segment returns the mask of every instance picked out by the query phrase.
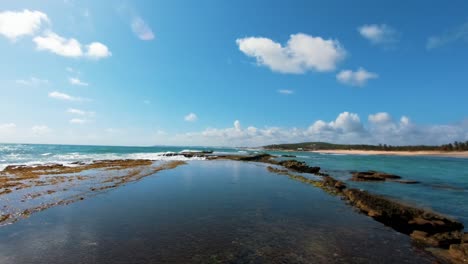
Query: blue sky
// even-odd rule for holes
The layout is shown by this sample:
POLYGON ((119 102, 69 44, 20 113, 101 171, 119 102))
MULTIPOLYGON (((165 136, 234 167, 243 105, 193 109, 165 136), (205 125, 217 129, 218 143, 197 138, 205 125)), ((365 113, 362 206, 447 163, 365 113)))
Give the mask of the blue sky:
POLYGON ((7 1, 0 3, 0 54, 3 62, 0 66, 0 142, 11 142, 134 145, 220 145, 255 146, 270 143, 308 141, 329 141, 347 143, 440 144, 456 140, 468 140, 468 59, 468 3, 464 1, 432 1, 430 5, 421 1, 237 1, 7 1))

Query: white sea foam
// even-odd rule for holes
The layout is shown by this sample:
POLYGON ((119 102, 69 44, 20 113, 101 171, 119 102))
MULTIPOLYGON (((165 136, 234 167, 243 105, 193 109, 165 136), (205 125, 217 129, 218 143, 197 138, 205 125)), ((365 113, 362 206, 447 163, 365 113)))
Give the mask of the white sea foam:
POLYGON ((9 165, 26 165, 28 166, 50 164, 62 164, 66 166, 74 166, 73 162, 91 162, 95 160, 111 160, 134 159, 146 159, 158 161, 170 161, 179 160, 183 161, 198 160, 205 160, 205 157, 186 157, 183 155, 173 152, 133 153, 121 154, 115 153, 95 154, 87 154, 75 152, 70 153, 51 155, 53 154, 45 155, 36 156, 37 159, 22 157, 19 155, 15 155, 8 157, 15 159, 1 160, 0 167, 0 171, 9 165))

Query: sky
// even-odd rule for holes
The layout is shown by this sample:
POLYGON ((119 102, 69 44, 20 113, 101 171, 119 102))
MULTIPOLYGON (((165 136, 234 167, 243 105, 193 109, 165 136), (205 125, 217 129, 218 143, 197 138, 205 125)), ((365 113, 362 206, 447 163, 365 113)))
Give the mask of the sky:
POLYGON ((399 145, 438 144, 468 140, 468 2, 462 0, 446 1, 341 1, 268 1, 264 0, 134 1, 51 0, 43 1, 2 0, 0 7, 0 142, 108 145, 170 145, 257 146, 276 143, 313 141, 399 145))

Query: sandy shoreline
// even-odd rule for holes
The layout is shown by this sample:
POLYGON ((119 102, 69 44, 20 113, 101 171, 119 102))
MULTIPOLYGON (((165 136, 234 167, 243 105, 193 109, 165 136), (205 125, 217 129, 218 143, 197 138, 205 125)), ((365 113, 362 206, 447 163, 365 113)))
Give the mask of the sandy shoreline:
POLYGON ((468 158, 468 151, 454 152, 432 151, 385 151, 363 150, 320 150, 316 151, 309 151, 312 152, 317 153, 340 154, 364 155, 388 155, 409 156, 430 156, 445 157, 468 158))

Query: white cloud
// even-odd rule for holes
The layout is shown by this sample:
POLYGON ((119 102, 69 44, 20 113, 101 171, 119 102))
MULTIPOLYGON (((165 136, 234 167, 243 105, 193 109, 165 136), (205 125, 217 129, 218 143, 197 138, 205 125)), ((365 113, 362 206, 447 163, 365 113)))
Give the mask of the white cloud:
POLYGON ((318 141, 352 144, 370 144, 415 145, 421 144, 432 145, 444 144, 455 141, 468 141, 468 120, 456 124, 442 125, 418 125, 411 122, 408 117, 402 116, 398 121, 394 121, 390 114, 383 112, 369 115, 369 121, 366 126, 362 121, 357 113, 343 112, 338 115, 335 120, 329 121, 317 120, 307 128, 291 128, 271 127, 259 128, 252 126, 243 129, 239 120, 235 121, 232 127, 224 128, 208 128, 200 132, 192 132, 174 135, 165 135, 159 143, 164 144, 193 145, 234 146, 260 146, 270 144, 318 141))
POLYGON ((88 86, 89 84, 80 80, 79 78, 71 78, 73 77, 69 78, 69 83, 73 85, 82 86, 88 86))
POLYGON ((33 35, 41 28, 42 24, 49 22, 47 15, 39 11, 31 11, 27 9, 18 12, 12 11, 8 11, 0 12, 0 33, 11 40, 15 40, 19 37, 26 35, 33 35))
POLYGON ((94 42, 88 45, 84 49, 79 41, 73 38, 68 39, 60 36, 53 32, 49 31, 41 36, 36 36, 33 40, 36 44, 36 48, 39 50, 45 50, 56 54, 61 56, 74 58, 85 57, 83 56, 93 59, 98 59, 107 57, 112 55, 110 51, 109 51, 108 47, 103 44, 98 42, 94 42))
POLYGON ((279 93, 287 95, 293 94, 294 92, 293 90, 285 89, 280 89, 282 90, 278 90, 278 94, 279 93))
POLYGON ((107 46, 99 42, 93 42, 87 46, 87 51, 86 56, 90 57, 88 58, 96 59, 105 58, 111 56, 112 54, 109 50, 107 46))
POLYGON ((299 74, 308 71, 315 71, 322 72, 334 70, 339 62, 344 59, 346 53, 337 40, 325 39, 304 34, 299 33, 297 34, 292 34, 286 45, 284 46, 270 39, 261 37, 250 37, 237 39, 236 42, 241 52, 250 57, 254 57, 259 65, 263 65, 268 67, 273 71, 284 73, 292 73, 299 74))
POLYGON ((371 123, 378 124, 387 123, 392 121, 391 118, 391 117, 388 113, 384 112, 380 112, 378 113, 369 115, 369 117, 368 118, 371 123))
POLYGON ((76 97, 63 93, 56 91, 52 92, 50 92, 48 96, 51 98, 62 100, 71 101, 81 101, 84 99, 77 97, 76 97))
POLYGON ((362 37, 366 38, 368 40, 373 44, 391 44, 397 42, 399 37, 399 33, 396 30, 389 26, 385 24, 381 24, 379 25, 375 24, 372 24, 368 25, 364 25, 358 28, 358 30, 362 37))
POLYGON ((88 122, 88 120, 79 118, 74 118, 70 120, 69 123, 74 124, 84 124, 88 122))
POLYGON ((375 73, 369 72, 363 68, 359 68, 357 71, 347 70, 343 70, 339 72, 336 76, 337 80, 342 83, 345 84, 353 86, 362 86, 366 85, 369 80, 378 78, 378 75, 375 73))
POLYGON ((47 126, 45 125, 36 125, 31 128, 33 135, 38 136, 42 136, 48 134, 53 131, 47 126))
POLYGON ((194 122, 198 120, 198 118, 196 114, 194 113, 190 113, 184 117, 184 120, 190 122, 194 122))
POLYGON ((152 30, 145 22, 142 18, 137 16, 138 17, 134 17, 131 23, 131 26, 132 30, 137 37, 142 40, 151 40, 155 38, 154 34, 152 30))
POLYGON ((431 36, 428 40, 426 46, 428 50, 440 47, 447 44, 461 40, 466 41, 468 42, 468 22, 467 22, 456 28, 441 35, 437 36, 431 36))
POLYGON ((36 86, 45 85, 49 84, 49 81, 44 79, 40 79, 35 77, 31 77, 28 79, 21 79, 15 80, 15 83, 26 86, 36 86))
POLYGON ((69 108, 68 110, 67 108, 67 113, 68 113, 81 116, 94 116, 95 114, 95 112, 87 111, 82 110, 74 108, 69 108))
POLYGON ((16 124, 12 123, 3 123, 5 124, 0 124, 0 135, 8 135, 14 133, 16 129, 16 124))
POLYGON ((77 40, 73 38, 69 39, 64 38, 52 32, 48 32, 41 36, 36 36, 33 40, 36 44, 37 50, 46 50, 61 56, 68 57, 79 57, 83 56, 83 52, 80 44, 77 40))

